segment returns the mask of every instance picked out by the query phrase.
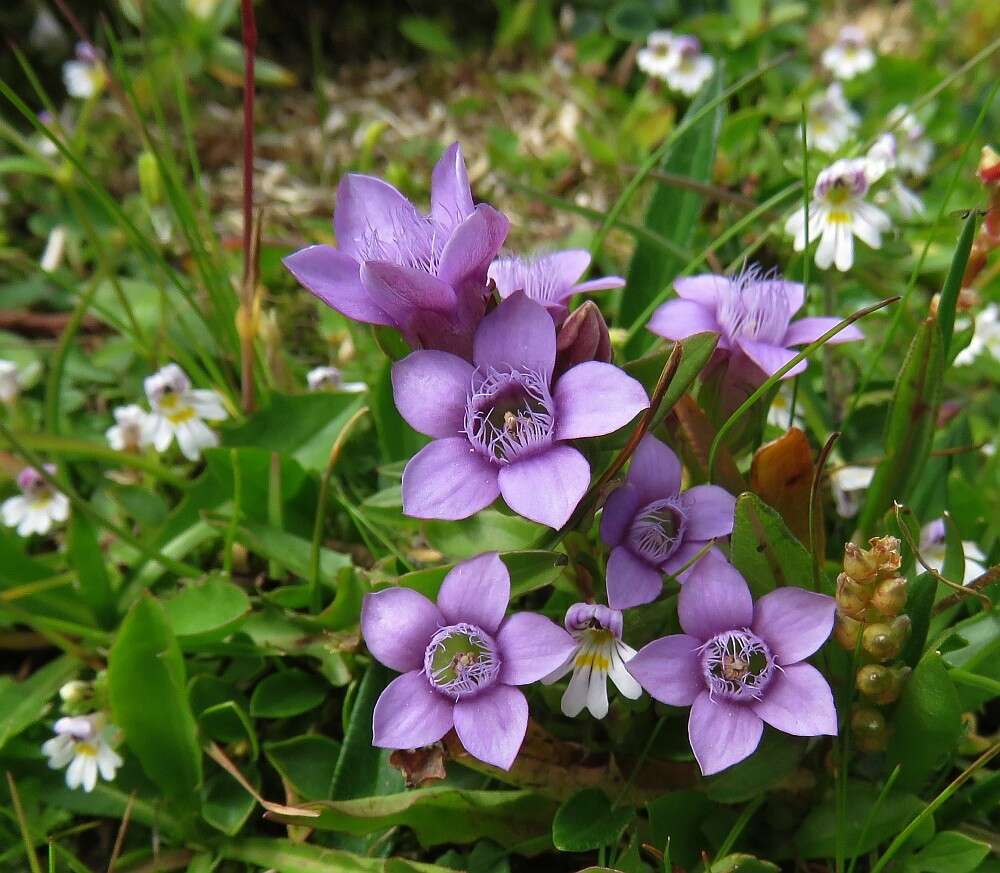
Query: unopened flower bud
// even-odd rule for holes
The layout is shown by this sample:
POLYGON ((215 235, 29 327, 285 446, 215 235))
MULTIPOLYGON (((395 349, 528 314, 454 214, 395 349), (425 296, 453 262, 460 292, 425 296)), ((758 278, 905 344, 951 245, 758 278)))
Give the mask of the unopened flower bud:
POLYGON ((871 696, 872 701, 880 705, 887 705, 893 703, 898 699, 904 684, 911 671, 909 667, 905 666, 889 667, 890 680, 886 688, 880 693, 871 696))
POLYGON ((857 671, 855 683, 859 692, 868 698, 876 698, 884 694, 892 688, 894 678, 892 670, 887 666, 880 664, 869 664, 862 667, 857 671))
POLYGON ((872 593, 871 588, 857 583, 846 573, 842 573, 838 576, 836 598, 838 607, 843 614, 859 620, 863 617, 866 610, 872 593))
POLYGON ((885 661, 897 656, 902 646, 902 641, 897 639, 897 635, 889 624, 882 622, 866 625, 862 634, 862 647, 867 654, 878 661, 885 661))
POLYGON ((89 696, 90 691, 90 687, 88 683, 81 680, 71 680, 60 687, 59 692, 61 700, 67 703, 74 703, 82 700, 89 696))
POLYGON ((871 607, 887 617, 893 617, 899 615, 905 606, 907 597, 907 583, 904 578, 896 576, 882 581, 877 584, 872 595, 870 603, 871 607))
POLYGON ((884 750, 888 744, 889 733, 885 718, 878 710, 871 707, 863 706, 855 709, 852 715, 851 723, 852 731, 856 745, 864 751, 871 752, 884 750))
POLYGON ((977 170, 977 173, 982 181, 987 185, 1000 182, 1000 154, 989 145, 986 145, 982 148, 980 160, 977 170))
POLYGON ((853 543, 847 543, 845 547, 844 570, 849 577, 858 582, 869 580, 875 575, 876 569, 875 564, 869 553, 853 543))
POLYGON ((611 343, 607 325, 600 310, 594 302, 588 300, 568 316, 558 331, 555 371, 556 377, 578 364, 589 361, 611 362, 611 343))
POLYGON ((838 613, 833 633, 835 639, 845 650, 852 651, 855 649, 863 627, 862 623, 844 614, 838 613))

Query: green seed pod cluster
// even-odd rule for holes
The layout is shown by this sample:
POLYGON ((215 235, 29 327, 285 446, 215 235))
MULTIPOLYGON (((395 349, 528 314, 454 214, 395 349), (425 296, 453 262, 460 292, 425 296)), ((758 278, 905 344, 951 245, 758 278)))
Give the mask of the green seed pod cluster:
POLYGON ((837 619, 833 637, 845 649, 858 652, 864 662, 856 674, 855 685, 863 700, 852 712, 852 726, 859 748, 871 752, 885 750, 891 734, 885 716, 876 708, 896 702, 910 671, 907 666, 890 663, 899 657, 910 631, 910 618, 904 612, 907 596, 907 580, 898 574, 901 565, 900 542, 895 537, 886 536, 871 539, 867 550, 849 542, 845 547, 844 569, 837 579, 837 619))

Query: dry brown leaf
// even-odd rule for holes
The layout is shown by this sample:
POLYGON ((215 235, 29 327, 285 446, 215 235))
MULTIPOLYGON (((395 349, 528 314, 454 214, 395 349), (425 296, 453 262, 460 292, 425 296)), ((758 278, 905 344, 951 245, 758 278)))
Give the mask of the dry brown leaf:
MULTIPOLYGON (((815 469, 812 449, 804 432, 794 426, 779 438, 760 447, 754 455, 750 468, 751 490, 780 514, 790 530, 806 547, 810 547, 809 524, 809 500, 815 469)), ((822 508, 817 500, 815 525, 818 537, 816 545, 818 554, 824 554, 822 508)))

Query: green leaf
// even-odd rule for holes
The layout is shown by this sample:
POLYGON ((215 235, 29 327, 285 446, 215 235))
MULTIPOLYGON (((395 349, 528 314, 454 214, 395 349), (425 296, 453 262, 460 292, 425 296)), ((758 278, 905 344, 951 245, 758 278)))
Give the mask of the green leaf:
POLYGON ((909 348, 896 382, 888 416, 885 440, 885 457, 876 469, 859 521, 859 527, 865 539, 869 537, 883 514, 894 500, 905 504, 922 470, 931 450, 941 396, 943 370, 942 337, 934 318, 928 318, 920 326, 909 348))
POLYGON ((713 862, 709 869, 709 873, 780 873, 777 865, 748 854, 737 853, 728 855, 713 862))
POLYGON ((336 849, 295 842, 289 839, 255 837, 223 844, 220 850, 223 857, 280 873, 357 873, 455 873, 447 868, 432 864, 391 859, 371 858, 336 849))
POLYGON ((0 676, 0 751, 8 741, 42 718, 50 708, 50 703, 57 694, 60 687, 79 671, 80 665, 76 660, 68 656, 62 656, 52 661, 34 672, 20 683, 7 676, 0 676))
POLYGON ((291 717, 313 709, 321 704, 329 692, 329 686, 320 676, 297 669, 290 669, 269 675, 255 686, 251 699, 250 710, 253 717, 278 718, 291 717))
POLYGON ((628 42, 644 40, 651 31, 656 29, 657 21, 648 3, 637 0, 623 0, 612 7, 607 14, 607 26, 612 35, 621 40, 628 42))
MULTIPOLYGON (((223 772, 216 772, 206 780, 206 784, 202 792, 201 814, 204 820, 213 827, 229 836, 234 836, 241 830, 253 811, 257 801, 230 774, 223 772)), ((255 787, 259 787, 259 778, 253 768, 246 768, 243 773, 255 787)))
POLYGON ((612 808, 611 800, 598 788, 588 788, 575 794, 564 801, 555 814, 552 824, 552 840, 558 850, 570 852, 585 851, 616 843, 622 832, 634 816, 634 810, 627 807, 612 808))
POLYGON ((175 796, 190 795, 201 781, 202 763, 195 722, 185 689, 185 670, 182 655, 163 606, 149 595, 141 598, 129 612, 122 624, 108 659, 108 690, 114 721, 123 731, 127 745, 139 760, 147 774, 165 793, 175 796))
POLYGON ((937 317, 942 339, 942 346, 944 358, 948 357, 954 326, 955 315, 963 278, 970 255, 976 230, 977 213, 974 209, 969 211, 941 292, 937 312, 937 317))
POLYGON ((504 552, 527 548, 538 540, 541 527, 535 523, 518 516, 491 509, 487 509, 461 521, 428 521, 423 528, 428 542, 436 549, 453 559, 464 559, 480 554, 487 543, 491 549, 504 552))
MULTIPOLYGON (((685 265, 680 258, 639 240, 628 269, 626 289, 622 296, 618 315, 621 326, 630 326, 661 291, 674 280, 685 265)), ((661 166, 663 171, 701 182, 710 181, 718 137, 724 114, 724 106, 722 102, 678 139, 666 156, 661 166)), ((644 220, 645 227, 685 249, 689 249, 703 204, 703 196, 695 191, 681 190, 656 182, 655 190, 644 220)), ((706 104, 721 95, 723 76, 720 68, 694 100, 687 111, 688 118, 699 112, 706 104)), ((651 345, 655 337, 647 331, 640 331, 626 347, 626 358, 634 358, 651 345)))
POLYGON ((714 806, 704 792, 692 790, 680 790, 664 794, 647 805, 650 825, 651 841, 655 848, 664 852, 669 841, 671 862, 687 870, 692 869, 709 844, 702 831, 702 824, 713 811, 714 806))
MULTIPOLYGON (((656 416, 650 427, 652 431, 668 414, 681 396, 689 389, 711 357, 718 343, 719 335, 713 332, 705 332, 692 335, 681 341, 683 351, 681 361, 674 376, 664 396, 656 416)), ((624 370, 642 383, 648 393, 652 393, 664 367, 673 349, 671 345, 664 348, 653 351, 624 365, 624 370)))
POLYGON ((921 787, 935 771, 941 768, 951 756, 957 743, 962 735, 961 708, 958 695, 941 656, 935 652, 929 652, 920 661, 906 682, 893 720, 895 731, 887 753, 886 767, 891 770, 898 764, 902 768, 896 784, 901 789, 915 789, 921 787))
POLYGON ((914 668, 922 657, 927 638, 938 582, 930 573, 922 573, 908 585, 906 611, 911 620, 910 634, 901 653, 902 662, 914 668))
POLYGON ((335 740, 316 734, 306 734, 264 744, 264 752, 269 762, 304 800, 327 799, 341 747, 335 740))
POLYGON ((790 586, 811 587, 812 561, 808 551, 788 528, 779 513, 749 491, 738 496, 729 559, 747 581, 755 597, 760 597, 778 587, 790 586))
MULTIPOLYGON (((529 550, 503 553, 499 555, 509 571, 511 579, 511 599, 552 584, 562 573, 567 563, 566 557, 560 553, 543 550, 529 550)), ((440 587, 446 575, 456 565, 451 564, 414 571, 403 575, 396 580, 398 585, 419 591, 432 600, 436 599, 440 587)))
POLYGON ((485 837, 508 847, 544 837, 556 808, 555 803, 530 791, 510 790, 473 791, 446 787, 432 787, 401 793, 311 804, 310 808, 321 811, 319 818, 302 818, 268 815, 278 821, 361 835, 400 825, 412 828, 421 845, 427 847, 450 843, 470 843, 485 837))
MULTIPOLYGON (((269 525, 256 523, 247 523, 236 528, 236 538, 253 553, 270 560, 277 560, 293 575, 303 579, 309 579, 311 575, 312 543, 307 539, 269 525)), ((324 548, 320 548, 320 576, 324 579, 334 579, 340 570, 351 565, 350 556, 324 548)))
POLYGON ((250 719, 241 705, 233 700, 227 700, 205 707, 198 715, 199 724, 208 736, 220 742, 229 743, 244 741, 248 744, 251 760, 256 760, 259 753, 259 745, 256 732, 250 719))
POLYGON ((989 844, 972 838, 956 831, 944 831, 935 835, 931 841, 905 862, 904 868, 907 873, 970 873, 976 869, 990 851, 989 844))
POLYGON ((113 627, 117 616, 115 596, 112 589, 111 577, 98 541, 96 529, 88 517, 81 513, 74 513, 71 519, 67 544, 69 561, 78 577, 81 596, 94 612, 103 628, 113 627))
POLYGON ((211 576, 203 581, 185 586, 175 596, 164 602, 164 607, 175 635, 185 644, 196 645, 221 640, 235 630, 250 611, 250 600, 242 589, 220 576, 211 576))
POLYGON ((458 47, 441 24, 433 19, 421 16, 406 16, 399 21, 399 30, 405 38, 418 47, 432 54, 449 58, 457 57, 460 53, 458 47))

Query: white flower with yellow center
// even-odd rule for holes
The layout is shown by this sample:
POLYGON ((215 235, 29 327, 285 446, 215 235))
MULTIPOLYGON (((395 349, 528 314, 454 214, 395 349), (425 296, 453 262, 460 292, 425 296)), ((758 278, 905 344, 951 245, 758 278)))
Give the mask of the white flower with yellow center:
POLYGON ((134 403, 114 409, 115 424, 106 431, 106 437, 111 448, 117 451, 138 452, 148 443, 148 414, 140 407, 134 403))
POLYGON ((808 101, 806 115, 806 138, 808 146, 828 153, 833 153, 850 140, 860 121, 858 114, 852 110, 844 95, 841 85, 836 81, 825 90, 815 95, 808 101))
MULTIPOLYGON (((854 236, 876 250, 881 247, 881 234, 889 229, 891 222, 886 213, 865 199, 869 189, 866 159, 837 160, 818 175, 809 209, 808 226, 810 241, 819 239, 815 257, 816 266, 826 270, 833 264, 840 271, 850 270, 854 260, 854 236)), ((794 250, 803 251, 806 243, 806 217, 804 209, 799 209, 788 218, 784 230, 794 238, 794 250)))
POLYGON ((309 371, 307 375, 307 383, 311 391, 335 391, 347 393, 359 393, 368 389, 364 382, 344 382, 342 373, 338 368, 331 366, 319 366, 309 371))
POLYGON ((923 213, 925 209, 923 202, 919 196, 902 182, 899 176, 898 151, 898 139, 893 133, 883 133, 871 147, 864 158, 869 184, 873 185, 888 174, 889 180, 887 186, 875 194, 874 200, 881 205, 894 204, 900 216, 905 220, 923 213))
POLYGON ((0 360, 0 402, 7 404, 13 404, 17 399, 21 389, 21 377, 19 369, 15 362, 8 360, 0 360))
POLYGON ((83 788, 88 794, 95 788, 99 774, 105 781, 111 782, 124 762, 112 746, 118 729, 108 723, 103 713, 94 713, 90 715, 60 718, 53 726, 56 736, 42 744, 42 752, 48 759, 49 768, 56 769, 66 768, 66 784, 71 789, 83 788))
POLYGON ((88 99, 99 93, 107 82, 107 74, 98 52, 90 43, 81 42, 76 45, 76 59, 66 62, 63 66, 63 76, 65 87, 70 96, 80 99, 88 99))
MULTIPOLYGON (((65 522, 69 514, 69 498, 54 488, 37 469, 30 467, 21 471, 17 478, 17 483, 22 493, 6 500, 0 507, 0 514, 5 525, 16 528, 18 534, 24 538, 36 533, 42 535, 47 534, 54 524, 65 522)), ((56 469, 54 465, 45 465, 46 472, 53 476, 56 469)))
POLYGON ((554 683, 572 670, 572 677, 561 701, 561 710, 569 717, 575 717, 586 707, 595 718, 602 719, 608 711, 607 679, 611 679, 621 694, 630 699, 639 699, 643 689, 624 666, 637 652, 621 640, 623 623, 622 612, 602 605, 578 603, 570 607, 565 616, 565 626, 577 641, 578 647, 562 665, 542 680, 546 684, 554 683))
POLYGON ((212 390, 193 389, 190 380, 178 365, 171 363, 146 379, 144 385, 152 411, 147 418, 145 440, 153 445, 158 452, 165 452, 175 437, 182 454, 190 460, 198 460, 203 449, 219 445, 218 436, 205 424, 205 420, 220 421, 228 418, 218 393, 212 390))
POLYGON ((674 35, 671 31, 662 30, 649 33, 646 46, 639 50, 636 57, 638 68, 648 75, 656 78, 665 79, 667 72, 676 65, 676 54, 674 48, 674 35))
POLYGON ((875 64, 875 54, 869 46, 864 33, 860 28, 852 25, 842 27, 835 42, 824 50, 821 59, 823 66, 837 79, 848 80, 871 69, 875 64))
POLYGON ((687 96, 692 96, 697 93, 713 73, 715 64, 713 58, 702 53, 700 41, 692 36, 674 34, 669 31, 657 31, 650 34, 646 47, 640 50, 637 56, 637 65, 649 75, 664 80, 670 88, 687 96))

